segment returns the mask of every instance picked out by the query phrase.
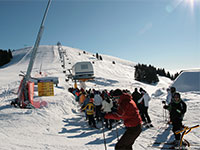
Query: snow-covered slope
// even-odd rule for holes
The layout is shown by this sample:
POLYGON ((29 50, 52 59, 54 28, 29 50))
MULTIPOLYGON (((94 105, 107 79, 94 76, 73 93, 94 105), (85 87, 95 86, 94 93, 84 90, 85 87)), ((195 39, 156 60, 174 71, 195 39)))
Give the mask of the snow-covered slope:
MULTIPOLYGON (((31 48, 20 49, 13 52, 14 57, 11 62, 0 69, 0 142, 0 149, 5 150, 11 149, 32 150, 46 149, 55 150, 76 150, 80 149, 85 150, 92 150, 90 149, 100 150, 104 150, 103 129, 95 130, 89 129, 85 120, 84 114, 79 111, 80 106, 76 103, 72 94, 68 92, 68 88, 73 86, 74 83, 70 80, 69 82, 65 82, 65 75, 59 58, 58 47, 56 46, 40 46, 36 58, 32 73, 32 77, 38 77, 41 70, 44 76, 55 76, 59 78, 59 83, 58 87, 54 87, 54 96, 46 97, 38 97, 35 91, 35 99, 39 100, 39 99, 47 101, 48 106, 40 109, 24 109, 14 108, 10 106, 10 101, 16 97, 15 91, 16 92, 20 82, 21 78, 19 75, 20 71, 26 71, 29 63, 31 48)), ((163 123, 163 117, 162 100, 165 100, 166 96, 166 89, 173 82, 165 77, 159 77, 160 82, 155 85, 144 84, 134 80, 134 66, 136 63, 105 55, 101 55, 103 59, 102 61, 96 59, 95 54, 87 52, 84 55, 83 50, 81 50, 65 46, 61 47, 66 51, 67 56, 65 61, 66 65, 66 69, 70 69, 77 61, 89 61, 93 62, 95 77, 94 81, 86 83, 87 89, 92 88, 101 90, 105 89, 109 90, 118 88, 123 89, 129 89, 132 93, 135 87, 143 87, 151 96, 149 113, 155 127, 143 131, 133 147, 137 150, 154 150, 156 147, 149 147, 156 141, 169 141, 173 139, 173 135, 170 131, 171 127, 163 123), (111 63, 115 60, 115 64, 111 63)), ((200 92, 189 92, 185 93, 180 93, 188 106, 187 112, 183 123, 189 126, 195 125, 200 123, 200 116, 199 112, 200 102, 200 92)), ((117 135, 116 133, 118 130, 119 136, 124 132, 124 128, 122 124, 116 128, 116 126, 111 130, 105 130, 106 141, 108 150, 113 150, 114 146, 117 141, 117 135)), ((194 144, 200 142, 200 133, 199 128, 193 130, 186 137, 187 140, 194 144)), ((194 146, 190 148, 197 150, 200 146, 194 146)), ((101 127, 101 124, 96 125, 101 127)))

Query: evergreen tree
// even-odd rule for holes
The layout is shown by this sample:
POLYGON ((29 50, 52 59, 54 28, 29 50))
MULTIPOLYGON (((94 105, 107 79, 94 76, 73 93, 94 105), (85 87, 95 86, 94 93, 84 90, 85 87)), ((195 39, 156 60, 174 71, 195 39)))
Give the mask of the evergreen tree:
POLYGON ((99 59, 99 55, 100 54, 96 53, 96 58, 99 59))
POLYGON ((11 59, 13 58, 11 50, 10 49, 8 50, 9 56, 11 59))
POLYGON ((157 74, 161 76, 162 76, 172 79, 170 80, 175 80, 180 73, 176 73, 175 75, 171 75, 168 71, 167 74, 164 68, 160 69, 160 68, 157 69, 153 66, 149 65, 149 66, 142 64, 137 64, 135 67, 135 80, 148 83, 155 83, 159 81, 157 74))
POLYGON ((12 54, 11 51, 8 51, 0 49, 0 66, 2 66, 10 62, 11 58, 12 58, 12 54))
POLYGON ((170 78, 171 80, 172 78, 169 72, 167 72, 166 77, 170 78))
POLYGON ((58 40, 57 45, 57 46, 61 46, 61 44, 58 40))
POLYGON ((156 68, 150 65, 148 66, 143 64, 141 65, 139 64, 135 66, 135 80, 151 84, 151 83, 155 83, 159 81, 158 76, 157 78, 157 73, 156 68))
POLYGON ((178 77, 180 73, 177 72, 174 76, 173 79, 174 80, 178 77))
POLYGON ((101 54, 99 57, 99 60, 103 60, 101 54))

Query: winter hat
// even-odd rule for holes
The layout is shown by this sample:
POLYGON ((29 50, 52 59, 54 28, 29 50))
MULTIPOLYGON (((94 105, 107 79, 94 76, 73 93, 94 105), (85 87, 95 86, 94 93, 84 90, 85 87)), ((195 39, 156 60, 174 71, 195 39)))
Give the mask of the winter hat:
POLYGON ((123 92, 119 89, 117 89, 113 92, 113 96, 119 96, 123 94, 123 92))
POLYGON ((142 89, 141 87, 139 90, 140 92, 144 90, 142 89))
POLYGON ((146 91, 142 88, 140 88, 139 90, 140 92, 144 92, 146 91))
POLYGON ((172 93, 176 92, 176 88, 175 87, 171 87, 170 89, 171 93, 172 93))
POLYGON ((180 93, 176 92, 175 94, 174 92, 174 97, 178 97, 180 100, 181 96, 180 93))

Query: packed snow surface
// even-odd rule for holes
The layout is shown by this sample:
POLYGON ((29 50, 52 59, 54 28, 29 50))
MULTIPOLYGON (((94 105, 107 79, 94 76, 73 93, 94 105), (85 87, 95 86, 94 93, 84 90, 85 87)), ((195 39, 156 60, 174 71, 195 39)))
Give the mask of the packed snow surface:
MULTIPOLYGON (((39 109, 25 109, 15 108, 10 105, 10 102, 17 97, 16 93, 22 78, 19 74, 27 70, 31 54, 32 47, 17 50, 12 53, 14 57, 10 63, 0 68, 0 142, 0 150, 25 150, 81 150, 105 150, 103 131, 105 135, 106 146, 108 150, 113 150, 114 146, 117 141, 117 132, 120 137, 125 130, 122 122, 120 125, 114 125, 112 130, 102 129, 100 124, 96 125, 101 129, 90 129, 85 119, 84 114, 80 111, 80 107, 72 94, 68 92, 68 88, 72 87, 75 85, 70 79, 67 83, 65 80, 66 76, 63 72, 62 64, 58 50, 58 46, 40 46, 37 53, 31 76, 34 77, 40 77, 39 71, 44 76, 60 78, 58 86, 54 86, 54 96, 48 96, 38 97, 37 86, 35 84, 34 101, 45 101, 49 104, 47 106, 39 109)), ((134 79, 134 67, 136 63, 105 55, 101 55, 104 60, 97 60, 95 55, 86 51, 68 47, 62 46, 62 50, 66 51, 65 64, 65 70, 70 69, 76 62, 83 61, 88 61, 92 62, 94 69, 95 79, 86 83, 87 89, 105 90, 104 89, 110 90, 118 88, 123 89, 127 89, 133 92, 135 88, 144 88, 150 94, 151 98, 149 110, 149 114, 155 127, 147 129, 144 128, 142 133, 138 138, 133 146, 134 150, 153 150, 158 148, 152 147, 155 142, 165 142, 175 140, 171 130, 171 126, 166 124, 163 117, 165 113, 168 114, 168 112, 164 111, 162 102, 166 99, 167 93, 166 89, 173 83, 170 79, 163 77, 159 77, 160 81, 156 84, 151 85, 139 82, 134 79)), ((199 111, 200 105, 200 91, 181 92, 181 96, 187 105, 187 111, 185 115, 183 123, 188 126, 192 126, 200 124, 200 115, 199 111)), ((196 128, 184 137, 191 143, 191 150, 200 150, 200 128, 196 128)))

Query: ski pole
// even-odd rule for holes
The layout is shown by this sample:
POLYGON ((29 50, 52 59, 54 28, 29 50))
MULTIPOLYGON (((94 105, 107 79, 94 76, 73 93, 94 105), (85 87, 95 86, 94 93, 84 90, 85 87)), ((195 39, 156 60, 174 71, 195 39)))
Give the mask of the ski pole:
POLYGON ((167 110, 164 110, 164 111, 165 116, 164 114, 165 122, 167 122, 167 110))
POLYGON ((104 130, 104 118, 102 116, 102 129, 104 142, 105 150, 107 150, 106 143, 105 135, 104 130))
POLYGON ((116 131, 117 141, 119 141, 119 137, 118 130, 118 122, 116 126, 116 131))
POLYGON ((163 110, 163 122, 165 122, 164 117, 164 107, 163 110))
MULTIPOLYGON (((166 112, 164 108, 163 109, 163 122, 167 121, 166 120, 166 112)), ((165 105, 167 103, 165 101, 161 101, 163 102, 161 103, 165 105)))

